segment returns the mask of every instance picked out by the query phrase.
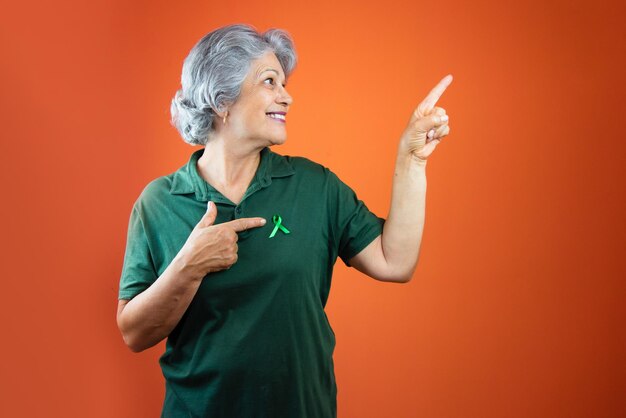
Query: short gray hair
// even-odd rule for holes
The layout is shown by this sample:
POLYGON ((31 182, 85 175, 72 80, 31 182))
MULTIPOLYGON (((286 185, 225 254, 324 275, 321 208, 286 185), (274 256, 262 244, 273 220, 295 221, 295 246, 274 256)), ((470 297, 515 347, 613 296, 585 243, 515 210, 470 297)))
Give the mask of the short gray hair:
POLYGON ((286 78, 295 69, 297 58, 292 39, 286 31, 279 29, 270 29, 261 34, 253 26, 245 24, 234 24, 217 29, 207 34, 193 47, 184 61, 181 79, 182 88, 176 92, 171 104, 171 121, 186 142, 193 145, 205 145, 213 128, 213 120, 217 112, 221 112, 239 98, 241 86, 249 70, 251 61, 259 58, 268 51, 274 52, 283 69, 286 78))

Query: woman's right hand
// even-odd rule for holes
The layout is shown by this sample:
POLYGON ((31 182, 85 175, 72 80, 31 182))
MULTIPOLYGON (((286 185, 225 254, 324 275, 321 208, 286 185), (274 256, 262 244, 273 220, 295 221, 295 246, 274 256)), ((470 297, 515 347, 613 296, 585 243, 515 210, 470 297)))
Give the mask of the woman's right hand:
POLYGON ((238 237, 237 233, 249 229, 264 226, 267 220, 261 218, 242 218, 216 225, 213 224, 217 215, 217 208, 213 202, 208 202, 207 211, 192 231, 177 257, 187 271, 195 278, 202 279, 206 274, 223 270, 230 268, 237 260, 238 247, 237 245, 238 237))

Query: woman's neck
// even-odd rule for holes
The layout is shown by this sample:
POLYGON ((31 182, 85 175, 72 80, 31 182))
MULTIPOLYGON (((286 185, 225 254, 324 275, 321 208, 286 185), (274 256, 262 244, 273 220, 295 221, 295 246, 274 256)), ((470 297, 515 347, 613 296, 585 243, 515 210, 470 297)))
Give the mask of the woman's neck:
POLYGON ((260 162, 260 153, 263 148, 257 149, 253 148, 247 149, 230 145, 220 138, 212 138, 207 143, 203 155, 198 159, 197 166, 200 176, 212 186, 236 204, 240 202, 255 174, 260 162))

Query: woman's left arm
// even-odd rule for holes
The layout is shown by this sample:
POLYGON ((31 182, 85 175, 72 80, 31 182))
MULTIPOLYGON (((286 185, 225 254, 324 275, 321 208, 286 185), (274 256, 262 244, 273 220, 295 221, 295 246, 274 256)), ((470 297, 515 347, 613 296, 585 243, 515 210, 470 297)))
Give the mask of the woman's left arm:
POLYGON ((407 127, 400 140, 394 172, 390 210, 381 235, 358 254, 349 260, 350 265, 369 276, 382 281, 405 282, 410 280, 417 265, 422 237, 425 217, 426 177, 426 168, 427 160, 441 140, 449 133, 448 118, 444 109, 435 106, 438 100, 452 80, 452 76, 448 75, 442 79, 415 110, 407 127))

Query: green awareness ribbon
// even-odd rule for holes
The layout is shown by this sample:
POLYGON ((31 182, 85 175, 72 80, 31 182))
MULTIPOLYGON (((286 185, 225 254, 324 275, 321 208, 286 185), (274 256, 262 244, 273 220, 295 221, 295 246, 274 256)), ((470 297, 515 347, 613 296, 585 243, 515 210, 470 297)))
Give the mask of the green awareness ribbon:
POLYGON ((290 232, 287 228, 282 225, 282 218, 278 215, 274 215, 272 219, 273 222, 275 226, 269 237, 269 238, 273 238, 276 234, 279 229, 285 233, 285 234, 289 234, 290 232))

